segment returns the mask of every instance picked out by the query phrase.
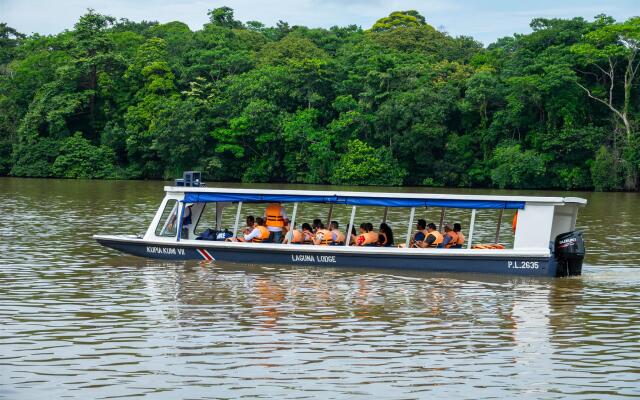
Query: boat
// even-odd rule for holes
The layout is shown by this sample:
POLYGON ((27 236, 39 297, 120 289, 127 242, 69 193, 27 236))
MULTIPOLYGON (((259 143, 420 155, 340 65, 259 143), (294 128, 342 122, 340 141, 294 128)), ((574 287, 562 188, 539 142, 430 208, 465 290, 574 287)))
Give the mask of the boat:
POLYGON ((208 187, 201 183, 200 174, 190 171, 173 185, 164 187, 165 196, 144 235, 111 235, 97 234, 92 237, 101 245, 136 256, 166 260, 192 260, 215 261, 249 264, 287 264, 300 266, 352 267, 419 270, 445 272, 486 273, 531 276, 563 277, 581 275, 585 249, 582 233, 575 230, 578 209, 586 205, 586 199, 574 197, 507 196, 327 191, 247 189, 208 187), (223 239, 238 235, 243 204, 280 203, 293 208, 289 224, 294 227, 299 204, 305 203, 326 204, 329 211, 329 221, 334 206, 341 205, 351 208, 347 232, 351 232, 357 212, 362 207, 383 207, 385 220, 389 209, 397 207, 408 210, 407 232, 405 244, 398 247, 374 247, 350 246, 349 234, 344 245, 325 246, 321 245, 297 244, 232 242, 223 239), (408 243, 418 209, 441 209, 440 229, 447 209, 463 209, 471 212, 465 247, 457 249, 437 248, 411 248, 408 243), (474 244, 474 232, 477 213, 484 210, 500 210, 495 242, 498 243, 503 214, 507 210, 515 211, 513 245, 507 248, 474 244), (210 214, 215 210, 215 225, 209 230, 216 235, 206 240, 197 237, 198 222, 208 206, 210 214), (235 210, 235 221, 231 230, 222 231, 222 215, 230 207, 235 210), (184 230, 182 224, 187 212, 193 222, 184 230))

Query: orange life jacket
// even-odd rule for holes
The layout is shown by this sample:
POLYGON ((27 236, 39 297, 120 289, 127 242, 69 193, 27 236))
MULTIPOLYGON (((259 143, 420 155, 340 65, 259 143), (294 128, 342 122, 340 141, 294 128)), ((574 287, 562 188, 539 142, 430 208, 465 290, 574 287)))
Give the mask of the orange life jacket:
POLYGON ((282 207, 280 204, 272 203, 267 206, 265 213, 266 221, 265 225, 272 227, 279 227, 281 228, 285 226, 284 219, 282 212, 282 207))
POLYGON ((463 233, 461 232, 457 232, 458 237, 457 244, 461 246, 463 245, 465 241, 465 237, 463 233))
POLYGON ((320 240, 319 244, 322 245, 328 245, 332 243, 333 243, 332 235, 331 231, 330 231, 326 229, 319 229, 316 233, 316 239, 320 240))
POLYGON ((448 248, 450 248, 458 244, 459 237, 457 233, 454 231, 450 231, 446 233, 446 235, 451 237, 451 239, 445 247, 448 248))
POLYGON ((435 237, 435 241, 428 246, 429 247, 436 247, 442 243, 443 241, 443 236, 439 231, 435 230, 431 232, 428 232, 426 237, 425 238, 425 244, 429 235, 433 235, 435 237))
POLYGON ((265 240, 269 239, 270 236, 270 232, 265 226, 259 225, 256 228, 260 230, 260 236, 257 237, 252 239, 252 242, 256 242, 257 243, 262 242, 265 240))
POLYGON ((370 231, 371 232, 367 232, 360 235, 364 238, 362 245, 377 243, 378 239, 378 235, 376 232, 370 231))
POLYGON ((290 232, 292 232, 291 239, 290 243, 302 243, 303 241, 303 236, 302 232, 296 229, 290 232))

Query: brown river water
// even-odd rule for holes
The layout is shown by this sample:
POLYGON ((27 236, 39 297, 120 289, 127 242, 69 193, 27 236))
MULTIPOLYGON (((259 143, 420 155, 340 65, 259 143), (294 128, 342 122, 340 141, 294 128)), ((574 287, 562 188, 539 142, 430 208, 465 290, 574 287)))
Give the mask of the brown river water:
MULTIPOLYGON (((0 399, 97 399, 145 397, 154 399, 255 398, 372 399, 459 398, 591 399, 640 397, 640 194, 467 190, 434 190, 438 192, 584 196, 590 203, 579 213, 578 226, 584 231, 588 255, 581 277, 557 279, 524 278, 474 274, 444 274, 358 269, 309 268, 189 262, 161 262, 124 255, 97 245, 90 237, 95 233, 137 233, 144 232, 163 196, 162 182, 104 182, 0 178, 0 399)), ((478 214, 478 241, 490 241, 495 235, 497 216, 487 211, 478 214)), ((406 234, 408 213, 396 209, 388 216, 399 240, 406 234)), ((326 216, 325 208, 307 205, 300 210, 298 222, 326 216)), ((358 210, 357 222, 380 221, 382 210, 358 210)), ((468 223, 468 211, 451 211, 445 221, 468 223)), ((510 215, 505 215, 501 241, 510 243, 510 215)), ((432 209, 422 216, 437 223, 441 212, 432 209)), ((348 210, 337 208, 334 214, 344 225, 348 210)), ((248 208, 256 216, 262 210, 248 208)), ((318 188, 292 185, 287 188, 318 188)))

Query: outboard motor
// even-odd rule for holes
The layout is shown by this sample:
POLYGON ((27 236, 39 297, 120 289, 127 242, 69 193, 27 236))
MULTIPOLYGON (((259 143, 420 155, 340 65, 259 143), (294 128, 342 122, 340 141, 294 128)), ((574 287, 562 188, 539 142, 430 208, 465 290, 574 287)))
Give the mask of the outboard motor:
POLYGON ((557 276, 570 276, 581 275, 583 261, 585 254, 585 249, 582 232, 576 231, 572 231, 558 235, 555 240, 554 247, 555 256, 558 263, 557 276))

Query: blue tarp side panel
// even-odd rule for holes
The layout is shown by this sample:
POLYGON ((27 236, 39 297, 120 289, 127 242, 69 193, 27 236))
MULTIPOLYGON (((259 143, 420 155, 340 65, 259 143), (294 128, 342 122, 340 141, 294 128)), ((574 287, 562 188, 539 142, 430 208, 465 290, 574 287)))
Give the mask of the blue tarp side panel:
POLYGON ((493 200, 487 201, 470 200, 436 199, 387 198, 363 197, 321 196, 287 195, 234 194, 224 193, 193 193, 187 192, 183 201, 191 203, 204 202, 245 202, 249 203, 254 202, 301 202, 341 204, 361 206, 404 207, 432 207, 478 209, 524 209, 525 202, 505 201, 497 201, 493 200))
POLYGON ((372 206, 397 207, 428 207, 451 208, 478 209, 524 209, 525 202, 486 201, 469 200, 435 199, 413 199, 391 198, 375 198, 353 197, 339 198, 345 201, 340 203, 351 205, 372 206))
POLYGON ((325 203, 337 203, 337 196, 312 196, 290 195, 271 195, 249 194, 208 193, 189 193, 188 191, 185 195, 184 202, 196 203, 197 202, 269 202, 302 202, 325 203))

